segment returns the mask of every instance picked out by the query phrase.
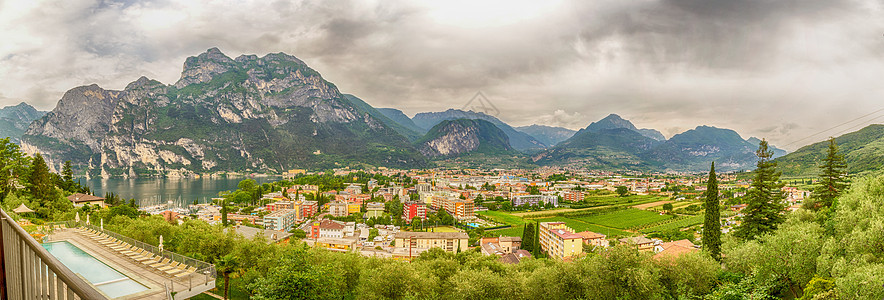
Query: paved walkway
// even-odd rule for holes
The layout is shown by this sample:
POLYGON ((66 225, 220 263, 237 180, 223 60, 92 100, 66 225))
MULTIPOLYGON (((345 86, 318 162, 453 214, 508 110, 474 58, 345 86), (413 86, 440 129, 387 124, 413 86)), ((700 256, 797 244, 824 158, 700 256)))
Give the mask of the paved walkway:
MULTIPOLYGON (((206 276, 195 274, 181 278, 176 278, 141 263, 106 246, 102 245, 72 229, 61 229, 56 231, 48 236, 48 241, 68 241, 101 261, 127 276, 149 288, 150 290, 114 299, 167 299, 164 285, 169 286, 177 293, 188 293, 190 286, 195 290, 207 290, 204 285, 206 276)), ((214 287, 213 278, 209 277, 212 287, 214 287)))

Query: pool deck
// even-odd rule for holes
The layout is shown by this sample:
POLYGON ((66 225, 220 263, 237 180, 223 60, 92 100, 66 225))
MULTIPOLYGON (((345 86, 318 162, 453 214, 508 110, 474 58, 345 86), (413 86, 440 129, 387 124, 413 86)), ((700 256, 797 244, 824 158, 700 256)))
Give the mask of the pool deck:
POLYGON ((169 286, 179 295, 199 293, 214 288, 213 278, 209 277, 208 286, 204 275, 194 274, 180 278, 176 278, 153 268, 149 267, 92 240, 71 229, 57 230, 48 236, 48 242, 67 241, 132 279, 148 287, 146 291, 113 299, 167 299, 164 285, 169 286))

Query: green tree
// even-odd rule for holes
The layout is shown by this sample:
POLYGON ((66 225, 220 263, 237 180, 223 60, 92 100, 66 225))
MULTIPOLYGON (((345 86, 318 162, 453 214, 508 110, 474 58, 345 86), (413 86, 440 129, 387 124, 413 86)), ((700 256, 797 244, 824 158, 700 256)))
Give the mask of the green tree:
POLYGON ((620 197, 624 197, 628 195, 628 188, 625 186, 618 186, 615 191, 620 197))
POLYGON ((663 210, 669 212, 671 212, 674 208, 674 206, 670 203, 665 203, 662 207, 663 210))
POLYGON ((39 201, 41 206, 47 206, 48 203, 54 200, 58 197, 48 168, 42 156, 38 153, 34 155, 31 167, 29 179, 30 189, 31 194, 39 201))
POLYGON ((22 153, 19 146, 9 141, 9 138, 2 138, 0 141, 0 199, 5 199, 7 194, 15 188, 16 183, 21 184, 19 179, 23 179, 27 172, 27 167, 30 165, 29 158, 22 153))
POLYGON ((776 170, 777 163, 772 160, 773 153, 769 148, 766 140, 762 140, 756 153, 758 159, 757 166, 751 186, 746 196, 747 200, 747 207, 743 210, 744 216, 741 224, 736 230, 735 235, 744 239, 755 239, 756 236, 773 231, 784 219, 783 211, 784 207, 783 201, 785 197, 784 193, 781 189, 784 185, 779 180, 781 173, 776 170))
POLYGON ((215 261, 215 265, 217 272, 222 273, 224 280, 224 288, 223 297, 225 300, 228 299, 229 284, 229 280, 230 274, 236 271, 239 267, 238 259, 233 253, 222 256, 215 261))
POLYGON ((522 241, 521 248, 530 252, 534 255, 534 226, 532 221, 525 223, 522 237, 522 241))
POLYGON ((720 207, 719 197, 718 180, 715 171, 714 161, 711 166, 707 183, 707 189, 705 193, 705 216, 703 230, 702 241, 703 247, 716 261, 720 261, 721 257, 721 233, 720 214, 719 205, 720 207))
POLYGON ((848 186, 846 178, 847 171, 846 170, 847 166, 842 155, 838 152, 838 148, 834 138, 830 138, 826 157, 823 159, 823 163, 820 167, 821 172, 819 176, 818 184, 813 191, 814 205, 810 209, 817 210, 824 207, 832 207, 838 197, 848 186))
POLYGON ((65 190, 71 192, 75 192, 75 184, 73 180, 73 173, 70 159, 64 162, 61 178, 63 182, 63 186, 60 186, 65 190))

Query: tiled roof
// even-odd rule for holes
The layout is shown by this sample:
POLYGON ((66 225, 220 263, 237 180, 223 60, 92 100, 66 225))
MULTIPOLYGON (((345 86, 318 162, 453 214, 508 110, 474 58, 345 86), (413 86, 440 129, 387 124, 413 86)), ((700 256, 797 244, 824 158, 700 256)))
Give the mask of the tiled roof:
POLYGON ((585 231, 581 232, 575 233, 581 236, 585 239, 596 239, 603 238, 607 237, 603 234, 593 232, 589 231, 585 231))
POLYGON ((75 203, 83 202, 98 201, 102 201, 106 199, 104 198, 98 197, 96 196, 79 193, 75 193, 75 194, 69 196, 66 198, 75 203))
POLYGON ((563 239, 567 240, 574 239, 582 239, 582 236, 566 231, 562 229, 553 229, 549 231, 563 239))
POLYGON ((678 245, 673 245, 654 255, 654 259, 669 258, 675 258, 686 253, 694 252, 699 250, 693 247, 689 248, 678 245))

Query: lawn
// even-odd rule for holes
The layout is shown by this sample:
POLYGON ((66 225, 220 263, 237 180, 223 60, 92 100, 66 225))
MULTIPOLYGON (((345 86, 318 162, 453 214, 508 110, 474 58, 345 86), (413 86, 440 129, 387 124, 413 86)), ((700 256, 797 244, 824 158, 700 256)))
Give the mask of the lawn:
POLYGON ((624 229, 640 226, 646 224, 658 222, 672 218, 670 215, 661 215, 657 213, 643 210, 633 209, 627 209, 625 210, 619 210, 611 213, 582 217, 578 217, 575 219, 588 223, 597 224, 609 227, 624 229))
POLYGON ((511 225, 515 226, 522 225, 525 223, 524 219, 518 216, 513 215, 509 213, 500 211, 493 211, 490 210, 486 211, 479 211, 475 214, 481 215, 486 218, 495 222, 507 225, 511 225))
POLYGON ((603 234, 610 236, 614 235, 619 236, 630 236, 635 235, 634 233, 614 228, 607 227, 589 223, 581 220, 563 217, 552 217, 548 218, 536 219, 536 221, 541 222, 565 222, 567 226, 573 229, 577 232, 586 231, 590 231, 603 234))

